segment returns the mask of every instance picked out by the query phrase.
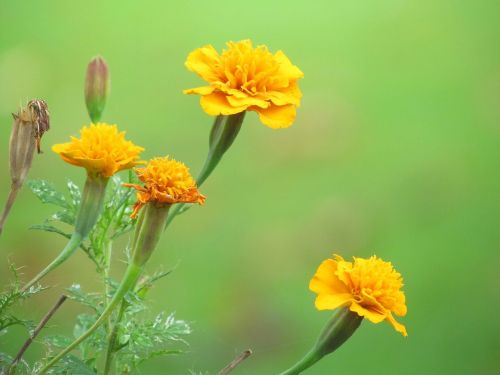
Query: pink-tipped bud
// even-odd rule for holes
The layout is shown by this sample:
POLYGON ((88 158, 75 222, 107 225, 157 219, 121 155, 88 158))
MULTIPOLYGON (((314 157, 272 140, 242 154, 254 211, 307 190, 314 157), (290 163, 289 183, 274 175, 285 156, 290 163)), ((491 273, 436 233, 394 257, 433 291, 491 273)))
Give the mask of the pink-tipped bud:
POLYGON ((85 84, 85 99, 88 112, 92 122, 96 123, 100 121, 105 105, 108 92, 109 92, 110 83, 109 70, 105 61, 102 57, 98 56, 92 59, 88 65, 85 84))

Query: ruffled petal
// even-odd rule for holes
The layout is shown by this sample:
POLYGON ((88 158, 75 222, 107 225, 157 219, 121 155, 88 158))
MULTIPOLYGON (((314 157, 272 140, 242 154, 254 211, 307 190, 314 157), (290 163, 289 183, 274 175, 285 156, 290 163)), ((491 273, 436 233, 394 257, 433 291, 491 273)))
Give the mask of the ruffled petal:
POLYGON ((219 78, 217 73, 214 67, 220 64, 220 56, 212 45, 208 45, 203 47, 202 47, 195 50, 189 54, 185 64, 186 67, 197 74, 203 79, 208 82, 217 81, 219 78))
POLYGON ((200 103, 203 109, 207 114, 212 115, 229 115, 238 113, 242 112, 247 109, 247 106, 233 106, 228 102, 227 97, 224 93, 214 92, 214 93, 201 97, 200 103))
POLYGON ((321 263, 312 279, 311 280, 309 285, 309 289, 314 292, 320 294, 345 294, 349 292, 345 284, 341 282, 335 274, 337 267, 337 262, 331 259, 327 259, 321 263))
POLYGON ((260 120, 266 125, 271 128, 286 128, 291 126, 296 116, 296 107, 293 105, 288 105, 280 106, 272 105, 266 109, 255 107, 250 108, 259 113, 260 120))
POLYGON ((288 104, 292 104, 299 107, 302 94, 296 82, 290 84, 289 87, 281 89, 280 91, 270 91, 263 95, 265 99, 271 100, 274 105, 282 106, 288 104))
POLYGON ((204 86, 195 88, 189 89, 187 89, 182 92, 185 94, 191 94, 208 95, 212 93, 215 89, 215 87, 209 86, 204 86))
POLYGON ((352 295, 348 293, 343 293, 341 294, 319 294, 315 301, 315 305, 318 310, 332 310, 345 305, 349 304, 352 300, 352 295))
POLYGON ((279 49, 274 56, 280 64, 280 68, 279 73, 285 75, 290 80, 297 80, 303 78, 304 74, 297 66, 293 65, 285 54, 279 49))
POLYGON ((367 319, 374 323, 379 323, 386 319, 387 315, 378 311, 366 308, 355 302, 353 302, 350 307, 350 310, 367 319))
POLYGON ((408 336, 405 326, 396 321, 390 312, 388 312, 386 319, 394 328, 395 330, 399 332, 404 336, 408 336))
POLYGON ((232 105, 230 106, 238 107, 247 106, 245 107, 254 106, 264 109, 267 108, 271 105, 271 103, 265 100, 254 97, 248 96, 243 97, 227 96, 227 101, 232 105))

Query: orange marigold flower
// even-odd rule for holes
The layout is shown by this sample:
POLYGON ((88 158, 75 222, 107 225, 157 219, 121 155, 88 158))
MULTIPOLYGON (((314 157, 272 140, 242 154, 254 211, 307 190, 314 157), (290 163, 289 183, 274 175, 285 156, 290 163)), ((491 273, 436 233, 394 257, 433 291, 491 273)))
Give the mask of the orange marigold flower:
POLYGON ((185 64, 188 69, 195 72, 210 85, 186 90, 185 94, 198 94, 202 96, 200 103, 205 112, 211 115, 230 115, 249 110, 258 112, 261 120, 264 124, 272 128, 284 128, 290 126, 296 117, 296 107, 300 105, 301 93, 296 81, 304 76, 302 71, 290 62, 286 55, 281 51, 272 54, 265 45, 260 45, 254 48, 250 40, 245 40, 238 42, 227 42, 228 49, 219 54, 211 44, 197 49, 190 53, 185 64))
POLYGON ((137 189, 137 200, 131 217, 136 217, 141 207, 150 202, 156 202, 162 204, 187 203, 193 203, 204 204, 205 198, 198 190, 196 182, 189 172, 189 169, 182 163, 168 157, 152 158, 145 167, 135 168, 135 171, 138 177, 144 184, 144 186, 133 184, 125 184, 123 185, 137 189))
POLYGON ((354 257, 354 262, 345 261, 341 256, 334 255, 335 259, 327 259, 319 267, 309 285, 310 290, 318 294, 315 303, 316 308, 320 310, 331 310, 345 305, 352 311, 374 323, 379 323, 385 319, 399 332, 406 336, 407 334, 405 326, 397 322, 392 315, 392 312, 399 316, 405 316, 407 312, 404 293, 400 290, 403 285, 401 274, 395 271, 391 263, 383 261, 375 256, 365 259, 354 257))
POLYGON ((122 170, 131 168, 140 163, 139 158, 139 154, 145 149, 125 140, 125 132, 119 132, 116 125, 111 125, 104 123, 98 123, 85 126, 80 130, 80 138, 72 137, 70 142, 61 144, 56 144, 51 149, 65 161, 73 165, 86 168, 89 173, 99 175, 105 177, 109 177, 122 170))

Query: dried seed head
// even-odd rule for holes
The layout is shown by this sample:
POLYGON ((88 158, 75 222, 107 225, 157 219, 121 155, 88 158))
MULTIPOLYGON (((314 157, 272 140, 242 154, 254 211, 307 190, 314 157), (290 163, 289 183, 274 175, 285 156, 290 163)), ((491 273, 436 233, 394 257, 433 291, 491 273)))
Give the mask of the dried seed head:
POLYGON ((47 104, 44 100, 35 99, 28 102, 28 107, 32 110, 35 127, 34 132, 37 148, 37 152, 41 153, 40 145, 42 136, 45 132, 49 130, 50 126, 50 116, 47 104))
POLYGON ((46 102, 42 100, 35 99, 28 102, 26 106, 19 109, 17 113, 13 114, 14 120, 10 141, 10 170, 12 181, 12 185, 20 187, 23 183, 26 176, 31 166, 35 145, 40 154, 40 143, 42 135, 49 129, 50 124, 48 108, 46 102))
POLYGON ((20 108, 18 112, 13 115, 14 121, 11 134, 9 146, 9 157, 11 180, 11 190, 3 211, 0 217, 0 234, 6 219, 12 207, 17 193, 22 186, 31 166, 35 148, 35 146, 40 154, 40 142, 43 135, 49 128, 49 114, 46 102, 42 100, 35 99, 28 102, 26 106, 20 108))

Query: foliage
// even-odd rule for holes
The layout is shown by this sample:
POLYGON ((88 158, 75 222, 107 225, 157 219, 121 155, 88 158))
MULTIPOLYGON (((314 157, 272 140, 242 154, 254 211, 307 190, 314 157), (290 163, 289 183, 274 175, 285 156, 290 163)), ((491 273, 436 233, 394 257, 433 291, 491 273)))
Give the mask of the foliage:
POLYGON ((9 268, 13 276, 13 280, 10 286, 4 291, 0 293, 0 336, 4 335, 9 327, 16 325, 24 326, 30 334, 34 328, 34 324, 32 321, 18 318, 10 312, 10 309, 18 303, 28 299, 43 290, 42 286, 34 286, 24 291, 21 288, 21 284, 19 270, 14 264, 10 263, 9 268))
MULTIPOLYGON (((103 272, 108 262, 105 255, 109 242, 128 232, 133 228, 134 222, 130 217, 131 207, 135 199, 134 190, 123 187, 123 180, 117 175, 110 178, 110 185, 104 209, 97 223, 90 234, 87 240, 82 243, 81 247, 96 265, 98 272, 103 272)), ((41 224, 31 226, 31 229, 41 230, 56 233, 69 239, 72 234, 54 225, 54 223, 65 224, 73 226, 77 216, 81 198, 81 192, 78 186, 69 179, 67 183, 67 195, 57 191, 55 187, 45 180, 30 180, 28 184, 32 191, 42 203, 56 205, 60 210, 53 214, 41 224)), ((135 183, 134 174, 129 173, 129 182, 135 183)))
MULTIPOLYGON (((126 295, 122 311, 116 312, 107 324, 100 327, 86 340, 79 345, 77 352, 67 356, 48 372, 53 375, 71 374, 76 375, 88 375, 97 373, 97 363, 101 364, 108 345, 108 338, 115 324, 117 324, 117 344, 114 349, 115 366, 119 374, 130 374, 146 360, 160 356, 182 353, 187 345, 185 338, 191 331, 189 324, 182 320, 177 320, 172 313, 161 312, 150 318, 145 299, 149 291, 159 280, 168 275, 172 271, 159 271, 150 275, 143 275, 135 289, 126 295)), ((113 240, 131 231, 136 223, 130 217, 132 204, 135 199, 134 190, 124 187, 120 177, 114 175, 110 180, 103 210, 96 225, 80 247, 96 265, 105 286, 105 291, 97 293, 85 291, 77 283, 66 289, 67 297, 81 305, 86 311, 77 316, 73 329, 72 335, 49 335, 41 338, 46 350, 46 358, 31 365, 22 360, 18 365, 15 372, 23 374, 36 374, 43 364, 87 330, 98 318, 118 286, 118 282, 108 277, 113 240)), ((57 211, 46 219, 42 224, 34 225, 30 228, 58 234, 69 239, 78 214, 82 194, 75 182, 67 181, 65 193, 60 192, 51 184, 44 180, 33 180, 28 182, 29 187, 42 203, 57 206, 57 211)), ((18 270, 12 264, 10 268, 15 280, 8 289, 0 294, 0 335, 6 333, 8 327, 15 325, 22 325, 31 333, 35 326, 33 322, 21 319, 10 313, 9 309, 20 301, 27 299, 45 289, 40 286, 32 287, 26 291, 22 291, 18 270)), ((8 367, 13 360, 12 355, 0 352, 0 369, 8 367)), ((134 175, 129 173, 129 182, 135 183, 134 175)))

